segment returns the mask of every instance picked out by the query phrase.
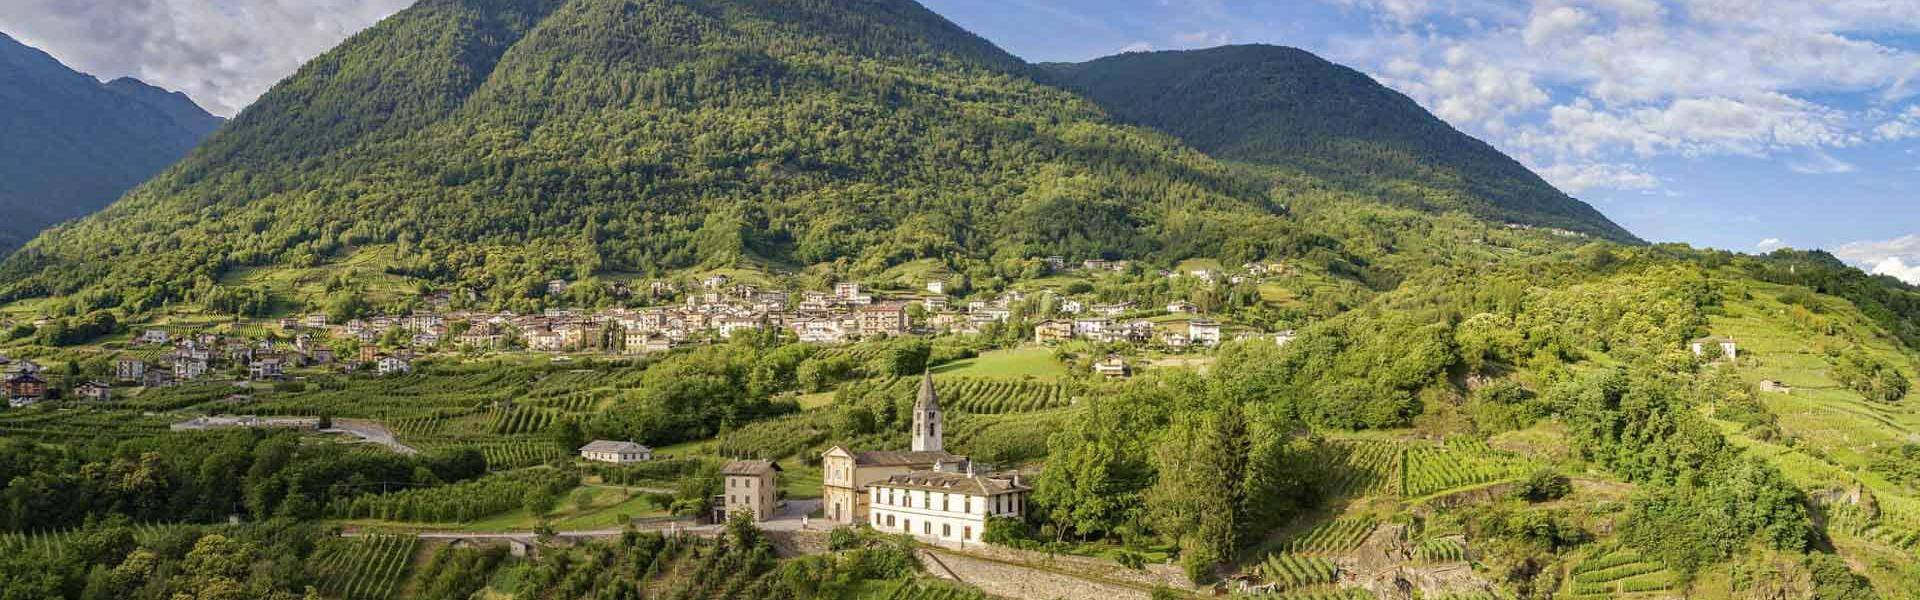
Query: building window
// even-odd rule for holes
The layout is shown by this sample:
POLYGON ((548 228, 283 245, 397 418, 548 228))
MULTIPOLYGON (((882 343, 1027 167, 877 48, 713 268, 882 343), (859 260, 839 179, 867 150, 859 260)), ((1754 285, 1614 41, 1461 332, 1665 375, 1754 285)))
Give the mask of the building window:
POLYGON ((942 537, 952 537, 951 528, 950 524, 943 524, 942 529, 942 537))
POLYGON ((972 532, 970 526, 963 526, 963 540, 972 540, 973 538, 972 532))
POLYGON ((967 513, 971 513, 971 496, 963 496, 962 512, 967 513))
POLYGON ((932 535, 931 522, 923 521, 923 535, 932 535))

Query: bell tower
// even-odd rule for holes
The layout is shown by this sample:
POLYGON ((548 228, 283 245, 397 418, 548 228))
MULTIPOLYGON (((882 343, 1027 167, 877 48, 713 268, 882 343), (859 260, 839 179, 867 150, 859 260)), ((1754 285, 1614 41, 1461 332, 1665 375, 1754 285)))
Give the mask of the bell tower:
POLYGON ((934 387, 934 383, 929 370, 923 374, 913 411, 912 425, 911 450, 917 452, 937 452, 944 451, 942 413, 934 387))

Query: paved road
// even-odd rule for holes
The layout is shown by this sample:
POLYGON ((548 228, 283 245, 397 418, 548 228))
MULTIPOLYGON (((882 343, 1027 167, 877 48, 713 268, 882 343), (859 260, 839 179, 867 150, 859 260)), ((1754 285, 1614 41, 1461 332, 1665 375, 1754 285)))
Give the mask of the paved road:
POLYGON ((407 455, 418 454, 417 450, 398 442, 394 435, 383 425, 374 421, 355 419, 336 419, 333 424, 334 428, 322 431, 328 433, 343 433, 355 436, 369 442, 385 446, 400 454, 407 455))

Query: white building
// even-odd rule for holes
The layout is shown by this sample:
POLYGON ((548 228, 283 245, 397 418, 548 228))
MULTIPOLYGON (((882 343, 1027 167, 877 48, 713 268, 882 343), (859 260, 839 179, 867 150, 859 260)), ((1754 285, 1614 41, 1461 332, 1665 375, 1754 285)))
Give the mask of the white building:
POLYGON ((891 477, 868 486, 869 525, 878 531, 905 533, 921 538, 945 542, 981 542, 989 517, 1019 518, 1024 514, 1031 488, 1022 482, 1020 475, 991 476, 933 471, 920 471, 891 477))
POLYGON ((629 441, 618 441, 596 440, 579 449, 579 456, 585 460, 618 464, 626 464, 652 461, 652 451, 649 447, 629 441))
POLYGON ((410 373, 412 368, 410 363, 403 359, 392 356, 382 356, 377 361, 377 373, 383 376, 395 374, 403 374, 410 373))
POLYGON ((1221 342, 1221 328, 1218 322, 1201 320, 1189 322, 1188 340, 1194 345, 1215 346, 1221 342))

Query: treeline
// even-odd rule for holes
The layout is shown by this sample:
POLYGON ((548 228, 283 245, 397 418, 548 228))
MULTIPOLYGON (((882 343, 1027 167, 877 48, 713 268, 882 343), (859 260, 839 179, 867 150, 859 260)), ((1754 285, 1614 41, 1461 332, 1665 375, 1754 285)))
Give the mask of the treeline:
POLYGON ((355 452, 345 446, 301 444, 298 434, 234 431, 178 434, 93 445, 48 446, 13 438, 0 439, 0 479, 6 487, 0 493, 0 528, 12 531, 61 529, 112 516, 122 516, 137 522, 223 522, 233 515, 259 520, 280 517, 299 519, 319 518, 331 501, 379 491, 383 485, 434 485, 473 478, 484 472, 485 459, 472 450, 408 457, 384 453, 355 452))
POLYGON ((280 520, 249 526, 172 527, 151 535, 143 535, 122 516, 93 522, 67 536, 59 548, 28 544, 0 555, 0 597, 12 599, 137 600, 318 600, 316 566, 308 563, 319 540, 334 534, 319 527, 280 520))
POLYGON ((1281 524, 1317 499, 1320 469, 1315 463, 1314 442, 1305 436, 1304 428, 1278 405, 1239 382, 1245 375, 1233 364, 1223 363, 1212 376, 1180 374, 1129 382, 1088 396, 1068 426, 1050 437, 1047 467, 1036 480, 1034 523, 1040 541, 1109 539, 1138 548, 1166 542, 1178 546, 1182 564, 1196 581, 1208 580, 1213 569, 1230 560, 1243 545, 1281 524))

